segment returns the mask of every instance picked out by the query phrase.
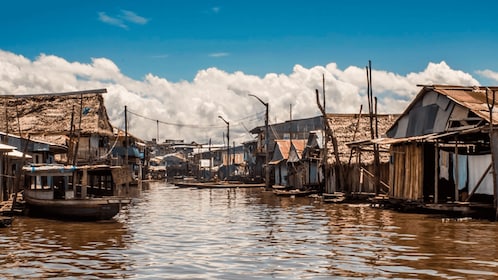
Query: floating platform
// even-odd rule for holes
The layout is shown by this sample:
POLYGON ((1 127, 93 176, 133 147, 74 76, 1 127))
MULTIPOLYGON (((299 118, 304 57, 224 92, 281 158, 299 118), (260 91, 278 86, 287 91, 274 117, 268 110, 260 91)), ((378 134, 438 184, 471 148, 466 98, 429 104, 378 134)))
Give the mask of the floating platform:
POLYGON ((346 196, 344 192, 334 192, 332 193, 324 193, 322 194, 323 198, 323 201, 327 203, 341 203, 345 201, 346 200, 346 196))

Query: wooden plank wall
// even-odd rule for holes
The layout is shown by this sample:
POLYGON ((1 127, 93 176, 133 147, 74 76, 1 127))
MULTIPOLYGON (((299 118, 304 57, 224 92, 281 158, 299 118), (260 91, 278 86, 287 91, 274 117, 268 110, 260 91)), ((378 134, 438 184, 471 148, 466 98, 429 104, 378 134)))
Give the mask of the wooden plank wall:
POLYGON ((416 143, 409 143, 391 146, 391 154, 394 160, 393 159, 391 170, 392 174, 391 179, 391 190, 389 195, 393 198, 414 201, 423 199, 423 182, 424 176, 423 172, 424 160, 423 145, 416 143))
MULTIPOLYGON (((366 174, 363 174, 363 183, 360 182, 360 168, 358 162, 350 165, 344 164, 343 169, 346 173, 343 184, 345 193, 355 192, 376 193, 375 184, 375 180, 371 177, 366 174)), ((380 163, 380 178, 382 182, 389 183, 389 163, 380 163)), ((372 174, 375 174, 375 169, 372 163, 362 167, 372 174)))

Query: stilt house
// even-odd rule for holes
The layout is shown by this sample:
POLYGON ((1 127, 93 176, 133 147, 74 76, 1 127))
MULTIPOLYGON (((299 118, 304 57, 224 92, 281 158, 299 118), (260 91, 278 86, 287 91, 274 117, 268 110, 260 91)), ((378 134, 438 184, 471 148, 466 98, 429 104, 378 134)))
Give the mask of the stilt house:
MULTIPOLYGON (((373 177, 376 172, 381 182, 388 182, 389 170, 389 155, 387 150, 380 149, 379 156, 379 163, 378 172, 375 171, 373 150, 371 145, 367 146, 362 144, 372 139, 372 135, 370 121, 370 116, 363 114, 327 114, 327 120, 335 138, 337 143, 337 150, 335 150, 332 142, 329 136, 325 148, 326 160, 324 163, 326 180, 325 193, 343 192, 347 194, 358 193, 368 193, 372 194, 377 192, 373 177)), ((377 128, 377 135, 383 135, 394 122, 398 115, 386 114, 378 114, 372 123, 374 129, 377 128)))
POLYGON ((308 166, 304 164, 305 162, 303 159, 303 152, 306 146, 307 140, 292 140, 290 145, 289 156, 287 160, 288 176, 288 183, 289 187, 297 189, 304 189, 308 187, 306 174, 308 166))
POLYGON ((296 157, 300 157, 299 153, 303 151, 306 141, 301 139, 292 140, 284 140, 280 139, 275 141, 275 145, 273 151, 273 157, 269 163, 273 168, 275 184, 274 185, 282 187, 297 187, 289 184, 295 184, 296 179, 290 180, 289 175, 297 172, 291 168, 293 168, 293 162, 288 162, 291 151, 293 151, 294 158, 294 162, 296 162, 296 157))
POLYGON ((323 191, 322 185, 324 176, 322 165, 322 154, 324 145, 323 138, 323 131, 314 131, 310 132, 306 145, 302 154, 300 162, 302 166, 304 182, 304 187, 307 189, 312 189, 320 191, 323 191))
POLYGON ((19 135, 25 139, 37 140, 69 147, 69 151, 66 158, 58 158, 57 161, 64 162, 71 162, 76 161, 80 164, 98 163, 104 161, 110 147, 110 141, 113 136, 113 129, 108 117, 103 98, 106 89, 99 89, 74 92, 24 95, 4 95, 0 100, 0 104, 5 112, 0 114, 0 129, 7 134, 19 135))
POLYGON ((440 85, 423 86, 420 92, 387 132, 388 139, 378 139, 385 144, 390 144, 390 188, 389 196, 391 200, 437 210, 463 211, 486 210, 496 215, 497 187, 493 174, 498 174, 496 163, 498 148, 498 112, 496 108, 498 87, 471 87, 440 85))

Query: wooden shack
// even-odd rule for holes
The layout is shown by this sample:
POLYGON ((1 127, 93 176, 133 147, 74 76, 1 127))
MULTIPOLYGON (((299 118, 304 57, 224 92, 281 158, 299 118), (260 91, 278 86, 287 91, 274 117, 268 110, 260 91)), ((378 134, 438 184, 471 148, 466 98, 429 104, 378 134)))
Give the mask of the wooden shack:
POLYGON ((0 100, 0 104, 3 108, 4 113, 0 114, 0 129, 7 134, 14 134, 22 137, 54 144, 69 147, 69 152, 60 155, 57 161, 68 162, 76 161, 81 164, 87 164, 105 161, 113 135, 113 129, 104 105, 103 94, 107 92, 106 89, 93 90, 59 93, 15 95, 3 95, 0 100), (78 153, 74 156, 74 152, 78 153))
POLYGON ((306 146, 307 140, 292 140, 290 144, 290 149, 288 153, 289 155, 287 160, 288 176, 288 187, 296 189, 303 189, 308 187, 306 175, 307 171, 306 172, 307 166, 303 160, 303 152, 306 146))
MULTIPOLYGON (((322 116, 317 116, 309 118, 289 120, 281 123, 270 124, 269 127, 268 152, 269 156, 269 160, 272 160, 274 152, 278 153, 279 152, 273 148, 277 147, 275 140, 287 140, 292 139, 307 140, 309 135, 310 131, 323 130, 323 126, 324 122, 322 116)), ((265 168, 264 167, 266 163, 265 132, 265 126, 260 126, 253 129, 249 132, 256 135, 256 144, 253 150, 255 161, 253 169, 254 169, 253 177, 265 178, 264 172, 265 168)), ((274 180, 270 179, 270 180, 273 185, 274 180)), ((275 167, 274 163, 270 168, 275 167)), ((270 171, 272 175, 275 172, 270 171)))
POLYGON ((273 151, 273 156, 269 163, 273 168, 274 185, 277 186, 286 187, 288 184, 288 175, 287 160, 289 155, 290 147, 290 140, 275 140, 273 151))
POLYGON ((302 152, 306 143, 306 140, 300 139, 290 140, 276 139, 274 148, 273 157, 269 163, 273 168, 274 185, 277 187, 294 188, 298 188, 302 187, 302 181, 297 179, 298 175, 297 167, 296 163, 299 162, 302 152))
POLYGON ((304 187, 308 189, 313 189, 323 193, 323 181, 324 175, 322 165, 321 167, 323 158, 322 156, 324 144, 323 139, 323 131, 319 130, 320 131, 311 131, 301 156, 300 159, 301 167, 303 174, 302 173, 304 187))
POLYGON ((390 144, 390 186, 389 197, 392 203, 415 206, 425 209, 468 213, 485 212, 496 214, 496 180, 492 174, 497 174, 495 162, 498 140, 496 129, 498 122, 498 112, 493 109, 496 103, 496 93, 498 87, 472 87, 441 85, 422 86, 420 92, 387 132, 387 139, 376 139, 377 143, 390 144))
MULTIPOLYGON (((371 145, 364 145, 371 138, 370 116, 362 114, 327 114, 327 120, 332 131, 337 143, 337 150, 335 150, 331 140, 328 137, 324 152, 325 151, 327 160, 325 167, 326 180, 325 193, 331 194, 337 192, 342 192, 348 195, 355 193, 362 193, 375 194, 377 191, 373 177, 375 173, 374 166, 374 153, 371 145), (340 158, 338 164, 336 158, 340 158)), ((378 114, 374 125, 377 127, 379 135, 383 135, 396 119, 399 115, 387 114, 378 114)), ((380 150, 379 181, 384 182, 389 182, 389 156, 388 151, 381 148, 380 150)))

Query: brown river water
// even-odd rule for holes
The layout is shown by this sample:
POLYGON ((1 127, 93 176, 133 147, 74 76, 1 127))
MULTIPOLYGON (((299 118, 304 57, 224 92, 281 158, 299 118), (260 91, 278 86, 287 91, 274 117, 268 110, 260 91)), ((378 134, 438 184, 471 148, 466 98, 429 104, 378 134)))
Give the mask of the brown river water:
POLYGON ((111 221, 101 222, 66 222, 24 217, 17 217, 9 228, 0 229, 0 279, 192 279, 498 279, 498 222, 462 218, 458 219, 431 215, 399 213, 389 210, 372 208, 366 204, 323 204, 319 198, 297 198, 277 197, 260 189, 203 189, 177 188, 164 182, 152 183, 142 196, 111 221))

